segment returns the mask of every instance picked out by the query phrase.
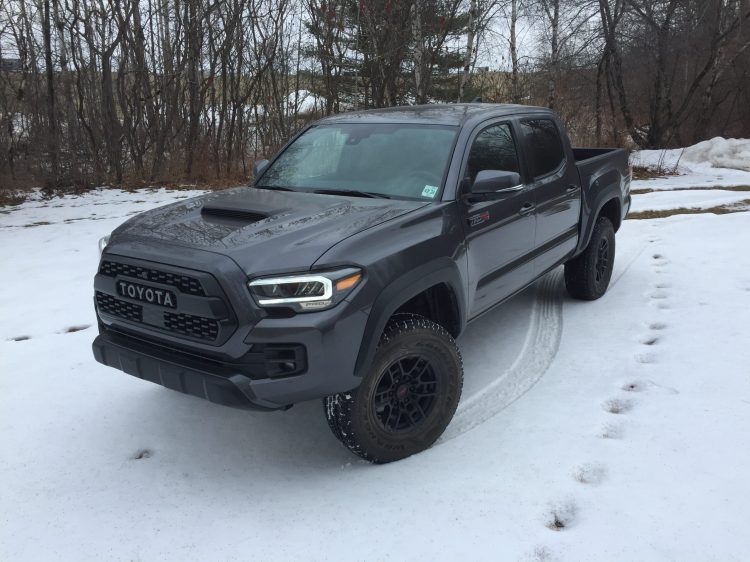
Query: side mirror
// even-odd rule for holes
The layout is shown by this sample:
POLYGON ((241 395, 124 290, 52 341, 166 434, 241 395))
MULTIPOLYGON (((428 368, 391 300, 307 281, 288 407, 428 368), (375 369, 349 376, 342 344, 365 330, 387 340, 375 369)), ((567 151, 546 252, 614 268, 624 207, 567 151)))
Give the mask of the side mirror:
POLYGON ((469 192, 472 194, 493 194, 521 190, 523 186, 520 175, 516 172, 493 170, 483 170, 478 172, 469 192))
POLYGON ((253 165, 253 180, 258 179, 267 168, 269 164, 269 160, 265 159, 260 160, 256 160, 253 165))

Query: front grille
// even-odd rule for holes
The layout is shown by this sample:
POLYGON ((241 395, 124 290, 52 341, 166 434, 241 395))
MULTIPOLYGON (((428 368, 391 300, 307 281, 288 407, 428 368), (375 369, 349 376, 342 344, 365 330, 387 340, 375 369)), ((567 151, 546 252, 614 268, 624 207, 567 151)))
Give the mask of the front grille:
POLYGON ((97 291, 96 294, 96 302, 99 310, 108 314, 119 317, 138 322, 142 322, 142 317, 143 307, 135 304, 120 300, 110 295, 97 291))
POLYGON ((170 335, 174 338, 216 346, 223 345, 237 329, 237 319, 224 292, 215 277, 207 272, 154 263, 107 255, 101 263, 95 280, 96 306, 98 311, 108 326, 128 326, 138 333, 170 335), (132 280, 144 286, 144 291, 151 289, 170 293, 170 306, 165 302, 148 301, 146 291, 143 295, 122 292, 123 282, 132 280))
POLYGON ((218 337, 219 325, 217 321, 212 319, 180 313, 164 312, 164 326, 169 330, 196 338, 214 341, 218 337))
POLYGON ((183 275, 179 275, 168 272, 123 263, 108 261, 103 261, 100 266, 99 273, 110 277, 114 277, 118 275, 169 285, 177 288, 183 293, 199 296, 206 296, 203 286, 199 280, 189 276, 183 275))

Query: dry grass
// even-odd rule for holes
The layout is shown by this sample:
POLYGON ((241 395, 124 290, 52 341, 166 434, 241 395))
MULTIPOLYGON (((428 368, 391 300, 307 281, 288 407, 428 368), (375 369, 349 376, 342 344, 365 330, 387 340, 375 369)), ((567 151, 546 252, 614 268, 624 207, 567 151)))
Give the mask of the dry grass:
POLYGON ((735 186, 702 186, 680 187, 667 190, 660 190, 649 188, 632 189, 630 193, 634 195, 645 194, 660 191, 682 191, 705 190, 711 190, 741 192, 750 192, 750 185, 737 185, 735 186))
POLYGON ((654 210, 635 212, 630 212, 626 218, 635 220, 664 218, 676 215, 693 214, 727 214, 747 211, 750 207, 750 198, 730 205, 721 205, 709 208, 680 208, 664 210, 654 210))
POLYGON ((25 201, 27 197, 27 194, 20 192, 8 192, 0 191, 0 207, 10 206, 14 206, 19 205, 25 201))
MULTIPOLYGON (((203 190, 210 191, 219 191, 234 187, 249 185, 250 179, 227 179, 225 180, 213 180, 209 182, 164 182, 156 184, 144 181, 134 181, 115 186, 108 186, 103 188, 120 189, 134 194, 139 190, 152 190, 165 189, 177 191, 203 190)), ((31 189, 22 191, 6 191, 0 190, 0 212, 4 212, 2 208, 17 206, 27 200, 32 191, 31 189)), ((43 190, 44 199, 51 199, 68 195, 82 195, 100 188, 94 187, 72 187, 50 190, 43 190)), ((41 223, 28 226, 37 226, 41 223)))
POLYGON ((648 180, 662 178, 668 176, 672 176, 677 175, 676 170, 668 170, 662 167, 655 167, 633 166, 632 170, 633 172, 633 180, 648 180))

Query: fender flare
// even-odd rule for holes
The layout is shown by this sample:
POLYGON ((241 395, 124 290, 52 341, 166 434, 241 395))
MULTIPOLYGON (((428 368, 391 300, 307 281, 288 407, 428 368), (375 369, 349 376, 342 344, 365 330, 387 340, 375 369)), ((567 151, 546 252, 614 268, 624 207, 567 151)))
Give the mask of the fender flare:
POLYGON ((457 264, 450 257, 444 257, 417 267, 397 278, 385 287, 378 296, 371 307, 354 369, 354 375, 360 377, 364 376, 374 357, 381 336, 389 319, 398 308, 420 293, 431 287, 442 283, 447 284, 454 294, 459 317, 459 331, 462 331, 466 323, 465 302, 465 296, 462 289, 463 285, 457 264))
POLYGON ((583 226, 578 248, 576 253, 579 253, 585 249, 589 242, 596 222, 604 206, 615 200, 617 201, 620 214, 623 212, 623 206, 622 195, 619 185, 611 185, 600 192, 591 207, 591 211, 588 215, 588 219, 583 226))

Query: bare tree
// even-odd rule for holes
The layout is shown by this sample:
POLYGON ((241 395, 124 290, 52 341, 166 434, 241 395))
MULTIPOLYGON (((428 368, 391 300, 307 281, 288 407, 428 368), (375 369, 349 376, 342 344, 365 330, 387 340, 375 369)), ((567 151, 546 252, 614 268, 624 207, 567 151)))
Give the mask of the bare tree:
POLYGON ((701 139, 716 134, 746 134, 750 120, 750 0, 29 0, 0 0, 0 185, 64 187, 146 182, 245 181, 253 158, 269 155, 316 115, 361 108, 465 99, 491 86, 494 100, 549 105, 560 113, 575 137, 654 147, 701 139), (475 74, 478 60, 483 67, 502 56, 508 63, 475 74), (302 91, 310 91, 315 108, 311 111, 299 101, 302 91))

